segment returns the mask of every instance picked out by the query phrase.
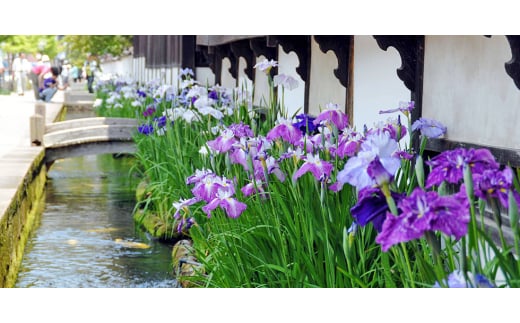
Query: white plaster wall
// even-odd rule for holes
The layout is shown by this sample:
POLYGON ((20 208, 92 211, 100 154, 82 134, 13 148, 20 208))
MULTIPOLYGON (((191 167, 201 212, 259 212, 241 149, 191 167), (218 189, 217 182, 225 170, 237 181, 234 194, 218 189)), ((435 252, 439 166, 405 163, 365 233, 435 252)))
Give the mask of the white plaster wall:
MULTIPOLYGON (((268 77, 265 73, 257 69, 254 69, 254 76, 255 80, 254 81, 253 98, 253 102, 254 106, 260 106, 264 107, 269 97, 268 77)), ((261 54, 256 60, 255 64, 253 66, 260 62, 264 61, 266 59, 270 60, 275 58, 267 58, 261 54)))
POLYGON ((211 86, 215 85, 215 76, 214 74, 209 67, 196 67, 195 72, 196 80, 202 85, 206 86, 211 86))
POLYGON ((312 37, 311 52, 311 66, 310 79, 309 102, 309 114, 316 116, 320 113, 320 108, 323 109, 327 103, 334 103, 339 105, 343 111, 345 111, 346 95, 346 89, 334 75, 334 69, 336 69, 338 65, 338 61, 333 51, 329 51, 325 54, 321 51, 317 42, 312 37))
MULTIPOLYGON (((402 81, 398 77, 396 71, 401 65, 401 59, 399 54, 394 47, 390 47, 385 51, 379 48, 376 41, 372 36, 364 35, 354 36, 353 105, 353 119, 354 125, 358 130, 362 130, 365 124, 370 128, 375 122, 387 120, 390 117, 397 117, 397 113, 391 114, 379 114, 379 110, 386 110, 398 107, 400 101, 410 101, 411 94, 402 81)), ((401 119, 404 125, 407 119, 401 114, 401 119)))
POLYGON ((126 56, 116 61, 106 62, 101 64, 101 67, 104 74, 111 75, 117 75, 127 77, 132 77, 133 68, 134 60, 132 56, 126 56))
POLYGON ((229 71, 231 64, 230 60, 226 57, 222 60, 222 65, 221 80, 222 82, 221 86, 228 88, 234 89, 236 86, 236 80, 231 74, 229 71))
POLYGON ((515 86, 513 81, 505 72, 504 64, 511 59, 511 50, 506 38, 502 36, 494 36, 489 38, 477 36, 425 36, 425 56, 423 98, 423 116, 439 120, 448 127, 446 138, 451 140, 460 141, 507 148, 520 149, 520 144, 520 92, 515 86))
POLYGON ((251 93, 253 88, 253 84, 252 80, 249 79, 245 72, 245 70, 247 67, 247 61, 242 57, 239 58, 238 75, 238 88, 248 92, 251 93))
MULTIPOLYGON (((278 74, 283 74, 291 76, 298 81, 298 87, 290 91, 286 90, 284 94, 284 100, 287 111, 289 117, 296 113, 303 113, 304 108, 305 88, 305 82, 301 78, 296 71, 296 69, 299 65, 299 61, 297 56, 294 52, 286 53, 281 46, 278 46, 279 59, 278 60, 278 74)), ((281 100, 281 89, 278 89, 278 96, 281 100)))

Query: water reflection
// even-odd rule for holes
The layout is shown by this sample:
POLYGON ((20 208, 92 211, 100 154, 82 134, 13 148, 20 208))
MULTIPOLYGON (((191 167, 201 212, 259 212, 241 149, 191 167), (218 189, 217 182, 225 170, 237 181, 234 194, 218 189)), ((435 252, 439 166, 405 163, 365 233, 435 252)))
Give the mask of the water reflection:
POLYGON ((27 244, 16 287, 155 287, 178 287, 170 271, 171 253, 171 246, 154 240, 135 228, 131 214, 134 206, 134 188, 137 181, 127 175, 133 161, 129 158, 115 158, 111 155, 93 155, 56 161, 48 173, 45 208, 37 228, 27 244))

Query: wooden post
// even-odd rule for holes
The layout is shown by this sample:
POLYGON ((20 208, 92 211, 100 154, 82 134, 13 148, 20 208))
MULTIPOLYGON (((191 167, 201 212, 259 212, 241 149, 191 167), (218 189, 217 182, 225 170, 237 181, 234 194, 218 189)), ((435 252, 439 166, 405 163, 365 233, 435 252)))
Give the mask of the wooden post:
POLYGON ((36 102, 35 107, 35 114, 38 115, 42 116, 44 121, 44 125, 46 122, 45 120, 46 116, 46 104, 43 102, 36 102))
POLYGON ((34 145, 39 146, 42 144, 45 126, 44 117, 38 114, 35 114, 30 117, 30 135, 31 145, 34 145))
POLYGON ((45 131, 46 117, 46 107, 45 103, 41 102, 37 102, 35 105, 35 114, 30 117, 30 135, 31 145, 39 146, 42 144, 45 131))

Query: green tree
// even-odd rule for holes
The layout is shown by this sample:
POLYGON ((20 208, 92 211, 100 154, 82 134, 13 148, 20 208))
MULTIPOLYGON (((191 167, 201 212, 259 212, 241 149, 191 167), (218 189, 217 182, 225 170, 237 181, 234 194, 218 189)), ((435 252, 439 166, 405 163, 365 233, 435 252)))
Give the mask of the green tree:
POLYGON ((64 47, 66 47, 68 56, 72 61, 78 63, 86 58, 87 54, 91 54, 95 56, 98 56, 106 54, 110 54, 114 56, 118 56, 122 54, 124 50, 128 49, 132 44, 132 35, 65 35, 61 41, 64 47))
POLYGON ((58 37, 54 35, 2 35, 0 38, 0 47, 3 52, 13 54, 20 52, 23 52, 34 56, 37 53, 47 54, 52 60, 62 49, 58 40, 58 37))

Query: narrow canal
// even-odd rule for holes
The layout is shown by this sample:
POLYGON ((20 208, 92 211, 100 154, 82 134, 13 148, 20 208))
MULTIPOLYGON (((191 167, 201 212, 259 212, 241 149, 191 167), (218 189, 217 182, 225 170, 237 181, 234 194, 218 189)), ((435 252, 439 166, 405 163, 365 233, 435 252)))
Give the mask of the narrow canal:
POLYGON ((132 217, 136 180, 129 175, 129 171, 132 166, 132 159, 128 157, 117 158, 111 155, 91 155, 60 160, 51 167, 48 173, 45 207, 36 230, 29 238, 15 287, 23 288, 36 287, 54 288, 105 287, 123 288, 128 287, 135 288, 140 287, 161 288, 178 287, 172 275, 171 264, 171 245, 150 239, 147 235, 136 227, 132 217))

